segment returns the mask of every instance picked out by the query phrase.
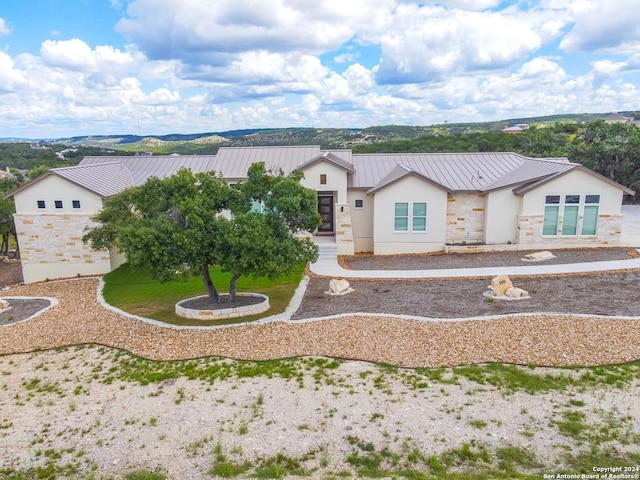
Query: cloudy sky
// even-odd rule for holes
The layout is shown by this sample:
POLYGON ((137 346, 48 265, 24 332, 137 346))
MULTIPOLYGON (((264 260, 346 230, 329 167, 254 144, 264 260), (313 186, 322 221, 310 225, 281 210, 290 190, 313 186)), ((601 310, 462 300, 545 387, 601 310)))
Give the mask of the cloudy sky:
POLYGON ((358 127, 393 124, 416 125, 495 120, 548 114, 640 110, 640 0, 443 0, 439 2, 400 0, 33 0, 25 1, 3 1, 0 7, 0 137, 59 137, 94 134, 143 134, 185 133, 271 127, 358 127))

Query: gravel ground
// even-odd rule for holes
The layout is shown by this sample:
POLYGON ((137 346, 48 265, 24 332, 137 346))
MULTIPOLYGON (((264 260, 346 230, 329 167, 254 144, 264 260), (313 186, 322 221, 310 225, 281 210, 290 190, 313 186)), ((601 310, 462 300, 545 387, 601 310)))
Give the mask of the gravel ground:
POLYGON ((555 264, 565 264, 601 261, 623 260, 632 258, 630 254, 638 255, 633 249, 612 247, 610 248, 588 249, 569 249, 551 250, 556 258, 540 262, 533 262, 523 259, 525 255, 535 251, 520 251, 477 253, 459 253, 447 254, 441 253, 413 255, 362 255, 341 257, 342 267, 357 270, 413 270, 459 268, 477 268, 507 266, 522 266, 536 264, 546 265, 555 264))
MULTIPOLYGON (((506 315, 499 318, 458 322, 429 322, 389 315, 348 314, 341 317, 309 322, 277 322, 212 329, 172 329, 129 318, 103 307, 96 299, 97 279, 79 279, 14 287, 10 291, 12 296, 40 296, 57 298, 59 303, 42 314, 28 321, 0 328, 0 355, 88 343, 95 343, 125 349, 137 355, 160 360, 221 356, 229 358, 259 360, 313 355, 388 363, 408 367, 452 365, 498 361, 508 363, 547 365, 590 365, 626 362, 640 358, 640 321, 615 317, 598 318, 588 315, 506 315)), ((575 277, 565 277, 567 284, 575 277)))
POLYGON ((556 313, 640 317, 640 299, 631 293, 630 286, 640 285, 640 271, 549 277, 512 278, 513 285, 529 292, 531 298, 515 301, 496 300, 490 303, 482 294, 488 290, 490 279, 390 281, 386 280, 349 280, 354 292, 341 296, 326 295, 330 280, 323 278, 311 278, 301 305, 292 318, 296 320, 348 313, 369 312, 437 318, 464 318, 523 313, 556 313))

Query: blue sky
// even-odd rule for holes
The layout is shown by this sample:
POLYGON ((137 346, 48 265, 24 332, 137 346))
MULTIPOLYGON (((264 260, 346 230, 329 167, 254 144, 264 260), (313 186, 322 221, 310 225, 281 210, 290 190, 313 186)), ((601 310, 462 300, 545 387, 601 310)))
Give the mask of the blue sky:
POLYGON ((640 110, 640 10, 638 0, 455 0, 435 2, 400 0, 43 0, 1 2, 0 19, 0 137, 66 137, 76 135, 186 133, 272 127, 362 127, 387 124, 426 125, 448 122, 484 121, 551 114, 640 110))

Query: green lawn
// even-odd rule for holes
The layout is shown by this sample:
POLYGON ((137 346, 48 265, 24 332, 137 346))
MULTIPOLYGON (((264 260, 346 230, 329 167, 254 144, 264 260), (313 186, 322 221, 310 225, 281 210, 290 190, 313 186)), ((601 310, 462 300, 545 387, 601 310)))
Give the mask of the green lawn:
MULTIPOLYGON (((297 266, 292 274, 272 281, 266 278, 241 277, 238 282, 238 292, 260 293, 268 296, 270 301, 270 309, 262 314, 223 320, 215 320, 207 321, 186 319, 175 315, 175 303, 191 297, 207 294, 199 275, 186 281, 176 280, 164 283, 153 280, 148 273, 140 269, 131 269, 127 263, 104 277, 105 284, 103 294, 108 303, 129 313, 176 325, 221 325, 253 321, 272 315, 284 312, 304 273, 304 265, 297 266)), ((228 292, 230 275, 222 272, 216 268, 211 268, 211 278, 219 292, 228 292)))

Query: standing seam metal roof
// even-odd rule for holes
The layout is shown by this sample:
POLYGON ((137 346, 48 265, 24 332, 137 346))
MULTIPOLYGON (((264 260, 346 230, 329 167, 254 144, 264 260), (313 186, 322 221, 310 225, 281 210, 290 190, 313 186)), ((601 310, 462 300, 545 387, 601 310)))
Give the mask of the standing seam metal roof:
MULTIPOLYGON (((481 192, 538 181, 549 176, 563 173, 578 166, 563 158, 532 158, 509 152, 471 153, 402 153, 352 154, 350 150, 321 150, 319 145, 308 146, 274 147, 221 147, 216 155, 120 157, 85 157, 79 165, 83 166, 115 162, 120 162, 130 171, 135 186, 144 183, 150 176, 165 177, 174 173, 180 168, 185 167, 195 172, 214 171, 228 179, 245 179, 251 163, 264 162, 267 168, 276 172, 281 170, 286 174, 324 155, 337 157, 336 161, 346 166, 353 165, 354 174, 348 176, 349 188, 369 190, 380 188, 382 183, 388 184, 399 172, 392 173, 401 165, 452 192, 481 192)), ((104 181, 104 175, 98 182, 104 181)))
POLYGON ((131 173, 121 162, 110 162, 109 163, 57 168, 51 169, 51 173, 59 176, 98 194, 103 197, 108 197, 134 185, 131 173))

